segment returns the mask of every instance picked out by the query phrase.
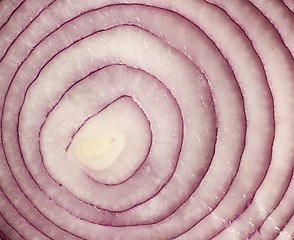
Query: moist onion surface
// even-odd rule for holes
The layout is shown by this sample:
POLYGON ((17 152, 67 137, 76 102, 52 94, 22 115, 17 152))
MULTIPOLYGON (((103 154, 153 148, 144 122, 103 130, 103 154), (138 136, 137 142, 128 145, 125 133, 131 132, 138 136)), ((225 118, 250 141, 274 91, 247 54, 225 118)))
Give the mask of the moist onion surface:
POLYGON ((1 0, 0 5, 0 126, 1 133, 0 160, 0 239, 56 239, 123 240, 178 239, 182 240, 233 239, 271 239, 290 240, 294 238, 294 114, 294 2, 290 0, 238 0, 234 1, 198 0, 147 0, 88 0, 82 1, 44 0, 1 0))

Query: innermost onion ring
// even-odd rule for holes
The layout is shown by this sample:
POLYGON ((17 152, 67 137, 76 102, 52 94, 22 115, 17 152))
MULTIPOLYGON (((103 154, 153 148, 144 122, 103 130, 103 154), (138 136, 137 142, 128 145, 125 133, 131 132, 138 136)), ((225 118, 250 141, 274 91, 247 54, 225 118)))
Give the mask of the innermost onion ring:
POLYGON ((79 166, 90 176, 94 179, 102 183, 109 184, 117 184, 124 181, 131 176, 134 172, 144 161, 150 149, 151 141, 151 133, 149 123, 144 113, 136 103, 130 97, 124 96, 111 103, 85 122, 74 136, 72 141, 67 150, 67 156, 75 163, 79 166))

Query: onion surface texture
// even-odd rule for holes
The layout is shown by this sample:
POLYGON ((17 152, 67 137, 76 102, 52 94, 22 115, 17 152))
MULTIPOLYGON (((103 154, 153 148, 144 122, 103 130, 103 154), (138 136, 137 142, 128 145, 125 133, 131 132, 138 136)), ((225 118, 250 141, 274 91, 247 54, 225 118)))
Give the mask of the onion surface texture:
POLYGON ((294 238, 294 0, 288 0, 22 0, 0 0, 0 240, 168 240, 172 239, 183 240, 290 240, 294 238))

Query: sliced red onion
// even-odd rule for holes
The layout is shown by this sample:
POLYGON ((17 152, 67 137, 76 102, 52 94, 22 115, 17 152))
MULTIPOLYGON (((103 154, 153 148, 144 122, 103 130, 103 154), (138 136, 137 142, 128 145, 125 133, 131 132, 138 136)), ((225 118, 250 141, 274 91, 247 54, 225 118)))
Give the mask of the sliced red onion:
POLYGON ((290 239, 294 238, 293 203, 294 136, 293 131, 294 62, 293 2, 289 1, 236 1, 227 3, 211 0, 172 1, 134 1, 104 0, 70 1, 2 0, 0 4, 0 82, 1 124, 0 173, 0 238, 7 239, 98 239, 166 239, 290 239))

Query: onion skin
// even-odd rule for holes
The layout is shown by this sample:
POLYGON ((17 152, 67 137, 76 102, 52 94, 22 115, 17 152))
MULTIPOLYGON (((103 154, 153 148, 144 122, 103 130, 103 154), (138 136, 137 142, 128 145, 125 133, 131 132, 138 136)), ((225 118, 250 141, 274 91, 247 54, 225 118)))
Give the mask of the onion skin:
POLYGON ((227 3, 213 0, 187 0, 183 6, 182 1, 131 0, 73 1, 1 0, 0 5, 0 140, 0 239, 132 239, 204 239, 294 239, 293 177, 294 165, 294 118, 292 112, 294 108, 294 3, 288 0, 276 1, 239 0, 227 3))

